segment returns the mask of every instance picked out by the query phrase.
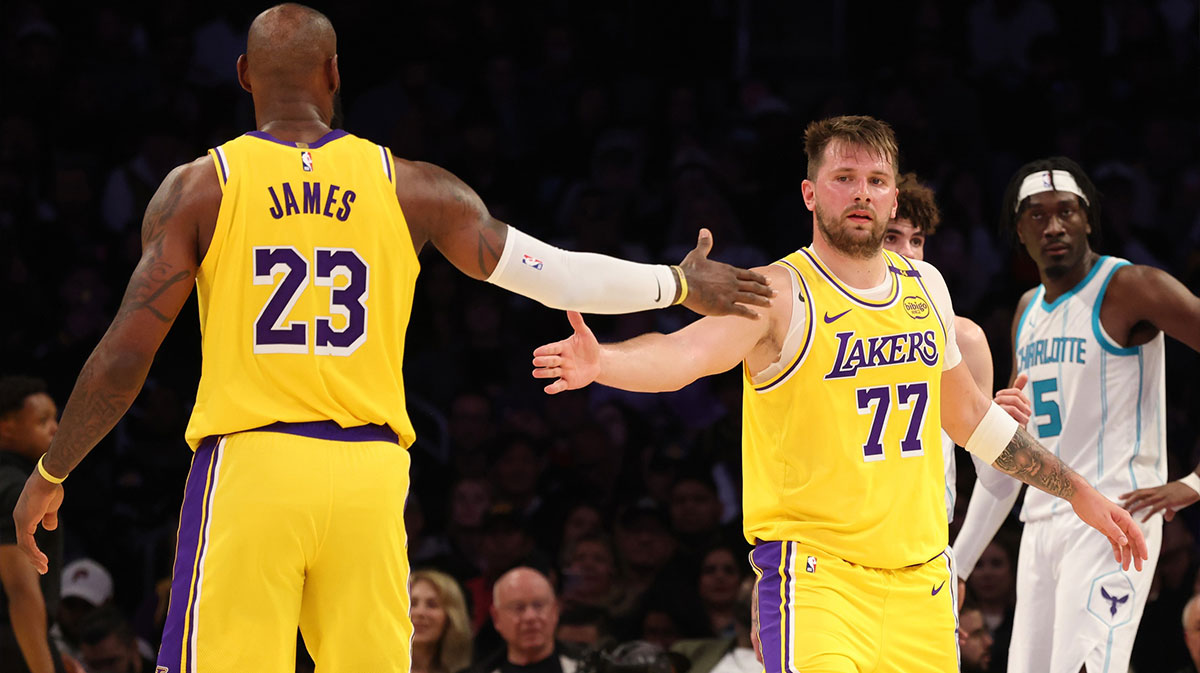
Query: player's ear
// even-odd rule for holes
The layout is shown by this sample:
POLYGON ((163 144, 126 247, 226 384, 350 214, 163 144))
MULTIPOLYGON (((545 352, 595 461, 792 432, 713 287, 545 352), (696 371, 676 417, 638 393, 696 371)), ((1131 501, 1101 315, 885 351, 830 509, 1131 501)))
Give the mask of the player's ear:
POLYGON ((801 182, 801 188, 804 202, 808 210, 815 211, 815 184, 806 178, 801 182))
POLYGON ((340 88, 340 75, 337 64, 338 58, 336 54, 327 62, 326 68, 328 83, 331 93, 336 93, 340 88))
POLYGON ((238 57, 236 64, 237 75, 239 83, 245 91, 252 93, 252 90, 248 75, 248 62, 246 54, 243 54, 238 57))

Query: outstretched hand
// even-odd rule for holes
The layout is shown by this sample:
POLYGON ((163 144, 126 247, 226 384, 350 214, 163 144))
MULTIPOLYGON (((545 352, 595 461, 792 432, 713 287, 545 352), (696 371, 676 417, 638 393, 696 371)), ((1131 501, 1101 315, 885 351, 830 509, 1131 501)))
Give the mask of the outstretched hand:
POLYGON ((594 335, 585 323, 579 312, 568 311, 567 316, 574 330, 573 335, 564 340, 544 345, 535 350, 533 361, 534 369, 532 373, 534 378, 557 379, 543 388, 547 394, 554 394, 567 390, 582 388, 596 380, 600 372, 599 356, 600 350, 599 344, 594 335))
POLYGON ((1029 400, 1024 394, 1022 390, 1028 380, 1028 374, 1022 372, 1014 381, 1012 387, 1001 390, 995 393, 994 402, 1019 423, 1023 428, 1027 423, 1033 411, 1029 400))
POLYGON ((759 316, 750 306, 769 306, 776 291, 769 287, 768 279, 762 274, 708 259, 713 243, 711 232, 706 228, 702 228, 699 233, 697 245, 679 264, 686 278, 688 293, 682 305, 702 315, 718 316, 732 314, 755 319, 759 316))
POLYGON ((1133 514, 1144 508, 1149 508, 1141 522, 1147 522, 1152 516, 1161 511, 1165 520, 1170 521, 1174 518, 1175 512, 1200 500, 1200 494, 1187 485, 1178 481, 1172 481, 1160 486, 1139 489, 1134 491, 1125 493, 1120 496, 1122 506, 1133 514))
POLYGON ((1115 560, 1122 565, 1123 570, 1128 570, 1131 564, 1140 572, 1144 560, 1148 559, 1148 550, 1143 534, 1128 512, 1109 500, 1094 489, 1090 488, 1071 501, 1072 506, 1080 519, 1102 533, 1108 538, 1113 550, 1115 560))
POLYGON ((61 484, 54 484, 46 480, 35 469, 29 477, 13 511, 18 546, 26 555, 39 573, 45 575, 48 571, 48 558, 37 546, 34 535, 40 523, 47 530, 55 530, 58 524, 57 513, 64 496, 64 490, 61 484))

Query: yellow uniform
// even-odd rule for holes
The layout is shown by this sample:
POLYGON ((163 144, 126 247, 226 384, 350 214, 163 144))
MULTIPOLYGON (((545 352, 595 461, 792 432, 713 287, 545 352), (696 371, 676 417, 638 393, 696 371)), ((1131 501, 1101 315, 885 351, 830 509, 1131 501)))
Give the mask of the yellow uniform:
POLYGON ((882 298, 869 298, 840 282, 808 248, 777 261, 794 275, 793 332, 775 369, 745 376, 743 403, 744 525, 746 538, 757 547, 751 557, 759 576, 761 629, 768 671, 957 671, 953 589, 948 553, 940 416, 940 385, 947 338, 943 318, 919 271, 903 256, 883 251, 889 268, 888 288, 882 298), (906 636, 907 622, 917 626, 918 631, 906 636))
POLYGON ((294 671, 297 625, 319 667, 334 670, 408 671, 412 628, 408 616, 406 545, 403 521, 413 429, 406 413, 401 371, 404 341, 419 264, 395 192, 393 159, 387 149, 337 130, 310 144, 284 142, 256 130, 209 151, 223 194, 212 242, 197 275, 203 357, 202 376, 186 438, 195 451, 182 506, 170 606, 158 661, 159 672, 294 671))

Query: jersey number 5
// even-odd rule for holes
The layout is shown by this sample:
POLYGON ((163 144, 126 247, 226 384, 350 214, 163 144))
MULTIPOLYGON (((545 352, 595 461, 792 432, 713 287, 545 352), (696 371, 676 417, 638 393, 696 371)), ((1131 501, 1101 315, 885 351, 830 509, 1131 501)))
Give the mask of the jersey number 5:
MULTIPOLYGON (((882 440, 890 415, 892 398, 892 386, 869 387, 856 389, 857 407, 859 415, 873 414, 870 430, 866 442, 862 445, 864 462, 885 460, 884 447, 882 440)), ((926 382, 902 383, 895 386, 897 406, 900 410, 912 409, 906 434, 900 443, 901 457, 919 456, 924 454, 921 436, 923 429, 928 405, 929 391, 927 381, 926 382)))
MULTIPOLYGON (((313 285, 330 288, 330 315, 315 317, 313 352, 318 355, 348 356, 366 341, 369 266, 355 250, 347 248, 314 248, 315 266, 313 285), (341 316, 345 325, 340 329, 333 326, 333 315, 341 316), (344 284, 337 284, 335 279, 344 279, 344 284)), ((289 247, 255 247, 253 251, 254 285, 275 285, 274 290, 259 314, 254 324, 253 349, 255 353, 309 353, 309 323, 302 321, 288 321, 287 317, 309 284, 310 262, 297 249, 289 247)))
POLYGON ((1052 399, 1048 399, 1047 396, 1058 391, 1058 382, 1056 378, 1032 381, 1031 386, 1034 413, 1036 417, 1046 417, 1046 423, 1038 423, 1037 427, 1038 437, 1041 439, 1057 437, 1061 432, 1062 428, 1060 409, 1058 403, 1052 399))

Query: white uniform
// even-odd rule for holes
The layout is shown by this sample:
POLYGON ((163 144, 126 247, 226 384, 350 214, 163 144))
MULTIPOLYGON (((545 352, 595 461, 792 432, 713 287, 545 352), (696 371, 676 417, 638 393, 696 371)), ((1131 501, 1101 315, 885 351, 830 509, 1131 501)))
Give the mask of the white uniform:
MULTIPOLYGON (((1166 479, 1164 407, 1165 403, 1163 335, 1139 347, 1120 348, 1104 331, 1099 318, 1105 290, 1115 271, 1129 262, 1103 256, 1077 286, 1048 304, 1041 286, 1019 320, 1017 331, 1017 369, 1030 377, 1026 390, 1034 409, 1027 428, 1035 438, 1112 500, 1133 489, 1163 485, 1166 479)), ((1108 539, 1079 520, 1066 501, 1029 488, 1020 518, 1025 522, 1018 563, 1017 602, 1009 659, 1009 671, 1046 671, 1050 673, 1076 673, 1085 662, 1089 673, 1124 673, 1155 570, 1162 539, 1161 514, 1141 525, 1151 556, 1141 572, 1125 572, 1114 559, 1108 539)), ((973 519, 974 496, 962 533, 973 547, 981 537, 973 519)), ((968 573, 980 549, 963 550, 956 544, 968 573)), ((1001 504, 990 509, 1001 516, 1009 509, 1001 504)), ((1016 495, 1015 488, 1007 499, 1009 508, 1016 495)))

